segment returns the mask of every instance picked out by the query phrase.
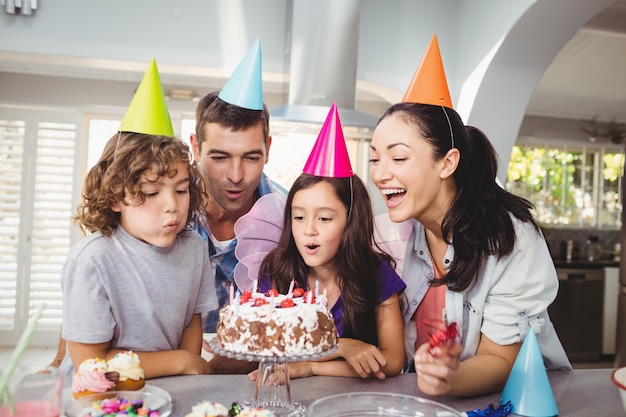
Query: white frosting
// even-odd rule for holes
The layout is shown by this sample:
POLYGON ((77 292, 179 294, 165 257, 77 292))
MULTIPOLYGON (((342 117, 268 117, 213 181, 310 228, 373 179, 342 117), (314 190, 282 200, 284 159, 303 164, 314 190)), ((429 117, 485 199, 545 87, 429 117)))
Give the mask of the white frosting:
POLYGON ((101 373, 107 372, 108 365, 106 360, 101 359, 97 358, 92 358, 86 359, 79 365, 79 371, 96 372, 103 372, 101 373))
POLYGON ((120 381, 125 381, 129 379, 134 380, 139 380, 144 378, 144 372, 140 365, 140 360, 138 355, 131 351, 117 353, 112 359, 108 360, 108 371, 115 371, 119 372, 120 378, 119 376, 120 381))
POLYGON ((203 401, 192 407, 192 412, 186 415, 185 417, 227 417, 229 413, 228 409, 223 405, 219 403, 208 401, 203 401))
POLYGON ((238 415, 238 417, 275 417, 274 413, 268 410, 261 408, 244 408, 238 415))
POLYGON ((263 294, 255 293, 251 300, 243 304, 234 304, 223 307, 220 313, 220 318, 217 330, 217 341, 220 348, 237 353, 267 356, 295 356, 315 354, 325 351, 335 346, 337 342, 337 333, 333 319, 325 305, 315 303, 311 304, 305 302, 305 297, 292 298, 284 295, 279 295, 275 297, 267 297, 263 294), (289 298, 296 304, 292 307, 280 307, 281 302, 289 298), (254 305, 254 299, 265 299, 266 304, 258 306, 254 305))

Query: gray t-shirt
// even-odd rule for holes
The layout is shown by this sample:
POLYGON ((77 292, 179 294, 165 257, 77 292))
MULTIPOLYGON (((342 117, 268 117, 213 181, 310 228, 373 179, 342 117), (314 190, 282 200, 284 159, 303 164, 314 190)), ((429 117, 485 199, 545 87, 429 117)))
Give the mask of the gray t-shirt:
POLYGON ((218 308, 215 289, 206 242, 195 231, 188 231, 178 236, 171 247, 159 248, 136 239, 119 226, 112 236, 106 237, 97 232, 87 237, 72 248, 62 271, 61 280, 64 304, 62 336, 67 340, 83 343, 99 343, 111 341, 111 348, 140 351, 161 351, 178 349, 184 329, 196 313, 204 313, 218 308))

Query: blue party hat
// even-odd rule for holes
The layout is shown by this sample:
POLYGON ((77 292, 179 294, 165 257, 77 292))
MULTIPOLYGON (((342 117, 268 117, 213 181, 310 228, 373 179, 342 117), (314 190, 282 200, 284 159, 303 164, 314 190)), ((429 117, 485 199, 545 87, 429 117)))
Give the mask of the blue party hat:
POLYGON ((219 98, 228 103, 244 108, 254 110, 263 110, 262 83, 262 74, 261 55, 260 38, 255 41, 222 89, 219 94, 219 98))
POLYGON ((534 332, 531 327, 524 341, 516 359, 501 396, 501 403, 511 402, 513 414, 530 417, 553 417, 559 414, 545 368, 541 352, 534 332))

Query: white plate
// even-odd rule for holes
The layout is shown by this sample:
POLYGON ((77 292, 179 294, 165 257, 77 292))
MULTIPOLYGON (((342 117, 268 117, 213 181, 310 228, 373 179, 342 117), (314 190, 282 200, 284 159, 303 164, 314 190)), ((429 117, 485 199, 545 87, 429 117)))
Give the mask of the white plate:
MULTIPOLYGON (((62 403, 63 417, 67 417, 66 409, 71 406, 73 400, 72 394, 71 387, 62 390, 62 403)), ((169 392, 158 387, 152 385, 146 384, 141 391, 146 392, 153 394, 159 395, 167 399, 171 402, 172 398, 169 392)))

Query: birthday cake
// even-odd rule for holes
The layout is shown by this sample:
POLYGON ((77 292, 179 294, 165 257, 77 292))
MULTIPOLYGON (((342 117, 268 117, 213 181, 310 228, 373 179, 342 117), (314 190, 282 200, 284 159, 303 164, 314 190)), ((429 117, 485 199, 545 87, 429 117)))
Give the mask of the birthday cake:
POLYGON ((325 303, 325 297, 321 296, 317 298, 311 293, 297 288, 288 295, 278 294, 274 289, 265 294, 246 291, 240 296, 233 299, 230 304, 220 310, 216 339, 218 347, 230 352, 263 356, 288 357, 319 354, 335 347, 338 341, 338 336, 334 321, 325 303))

